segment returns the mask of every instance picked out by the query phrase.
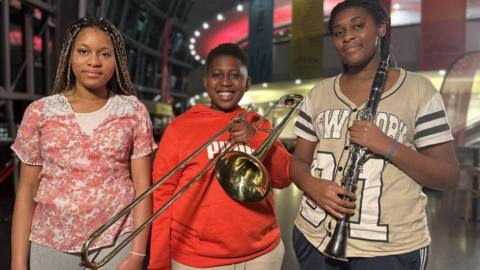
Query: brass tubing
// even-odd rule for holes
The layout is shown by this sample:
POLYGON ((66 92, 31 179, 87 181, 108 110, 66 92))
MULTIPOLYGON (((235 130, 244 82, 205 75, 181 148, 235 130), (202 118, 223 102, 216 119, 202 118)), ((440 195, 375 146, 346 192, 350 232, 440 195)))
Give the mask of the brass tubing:
MULTIPOLYGON (((126 215, 138 204, 142 201, 174 174, 181 169, 209 145, 234 125, 234 123, 231 123, 218 132, 210 139, 174 168, 169 173, 163 177, 116 214, 106 223, 93 232, 83 245, 81 252, 82 261, 81 265, 93 269, 97 269, 105 265, 109 261, 136 236, 144 229, 151 224, 154 219, 159 215, 169 206, 173 203, 180 194, 200 178, 201 174, 200 174, 188 183, 163 206, 158 210, 148 219, 143 223, 107 255, 102 259, 96 262, 91 261, 88 255, 91 244, 116 222, 126 215)), ((246 111, 238 116, 242 118, 255 109, 253 106, 249 106, 246 111)), ((202 170, 202 175, 206 171, 202 170)))

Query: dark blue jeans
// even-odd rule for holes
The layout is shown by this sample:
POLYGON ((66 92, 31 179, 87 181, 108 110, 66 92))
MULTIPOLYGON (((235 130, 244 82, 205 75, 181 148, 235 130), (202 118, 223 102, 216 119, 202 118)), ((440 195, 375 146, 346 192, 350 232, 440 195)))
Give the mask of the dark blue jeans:
POLYGON ((428 262, 428 246, 419 250, 403 254, 387 256, 364 258, 359 257, 349 258, 349 262, 342 262, 326 257, 313 246, 298 229, 295 225, 293 231, 293 246, 301 269, 304 270, 386 270, 425 270, 428 262))

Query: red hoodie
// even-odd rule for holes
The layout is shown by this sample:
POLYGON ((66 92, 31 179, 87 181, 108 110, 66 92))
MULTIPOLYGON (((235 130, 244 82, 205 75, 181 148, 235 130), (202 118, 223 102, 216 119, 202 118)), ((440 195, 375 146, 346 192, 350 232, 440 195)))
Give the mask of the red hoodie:
MULTIPOLYGON (((263 201, 256 203, 242 203, 234 200, 225 193, 215 177, 213 168, 193 185, 170 207, 156 219, 152 226, 149 269, 170 269, 170 259, 194 267, 211 267, 237 263, 255 258, 271 251, 277 246, 280 240, 280 231, 276 219, 272 191, 263 201)), ((217 132, 229 124, 230 120, 244 111, 240 107, 229 113, 214 110, 206 106, 197 105, 178 117, 168 126, 159 145, 153 167, 153 180, 157 181, 211 138, 217 132)), ((168 180, 154 192, 154 210, 159 209, 170 197, 202 170, 229 140, 229 134, 225 133, 210 145, 188 164, 168 180)), ((274 188, 284 188, 290 184, 289 171, 290 155, 277 139, 264 159, 264 164, 269 171, 274 188)), ((269 121, 264 121, 257 130, 249 146, 238 148, 248 152, 257 147, 268 137, 269 133, 261 130, 271 128, 269 121)), ((253 122, 260 117, 255 113, 249 113, 246 120, 253 122)))

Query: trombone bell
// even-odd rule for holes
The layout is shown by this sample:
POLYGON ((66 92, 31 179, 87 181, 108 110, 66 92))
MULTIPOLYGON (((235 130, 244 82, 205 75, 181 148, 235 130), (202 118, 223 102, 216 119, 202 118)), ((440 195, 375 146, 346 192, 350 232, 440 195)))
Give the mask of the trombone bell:
POLYGON ((300 107, 303 96, 296 94, 289 94, 279 99, 275 106, 282 105, 289 108, 289 111, 279 124, 273 129, 268 137, 252 154, 248 154, 237 151, 231 151, 227 152, 217 160, 215 167, 217 178, 225 192, 235 199, 242 202, 257 202, 265 198, 271 190, 271 180, 267 170, 264 166, 262 161, 265 156, 288 122, 293 117, 293 113, 300 107))
MULTIPOLYGON (((261 200, 266 197, 271 189, 271 183, 269 174, 261 161, 284 127, 293 114, 298 108, 303 98, 301 95, 291 94, 283 97, 276 102, 276 105, 283 105, 290 107, 290 111, 278 126, 272 132, 263 144, 251 155, 241 152, 230 152, 234 145, 229 146, 229 151, 223 154, 218 155, 192 179, 179 190, 163 205, 116 247, 110 253, 94 262, 88 256, 91 244, 117 221, 129 214, 134 207, 146 198, 169 178, 188 164, 195 157, 202 152, 209 145, 231 128, 233 124, 228 125, 222 129, 164 176, 129 204, 91 235, 83 245, 81 253, 83 265, 93 269, 98 269, 104 265, 109 261, 136 236, 144 229, 150 225, 153 221, 157 217, 169 207, 196 182, 215 165, 217 173, 217 177, 223 189, 236 200, 244 202, 256 202, 261 200)), ((253 106, 249 106, 247 110, 238 116, 245 117, 247 113, 253 110, 253 106)))
POLYGON ((220 159, 216 162, 215 169, 217 174, 217 178, 220 184, 227 194, 236 200, 243 202, 258 202, 267 196, 271 188, 270 179, 268 172, 260 160, 254 156, 238 151, 232 151, 227 153, 220 159))

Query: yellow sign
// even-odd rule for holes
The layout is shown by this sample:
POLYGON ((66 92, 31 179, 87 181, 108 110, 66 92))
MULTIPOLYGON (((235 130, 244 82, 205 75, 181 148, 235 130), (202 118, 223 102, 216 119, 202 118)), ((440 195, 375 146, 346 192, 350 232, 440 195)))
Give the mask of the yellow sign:
POLYGON ((150 114, 160 115, 169 116, 173 116, 173 110, 171 105, 167 103, 161 102, 156 102, 148 100, 142 100, 143 104, 144 103, 148 110, 150 114))
POLYGON ((289 72, 291 79, 299 79, 317 78, 321 76, 322 66, 323 43, 324 23, 323 0, 292 0, 292 29, 291 48, 289 72))

